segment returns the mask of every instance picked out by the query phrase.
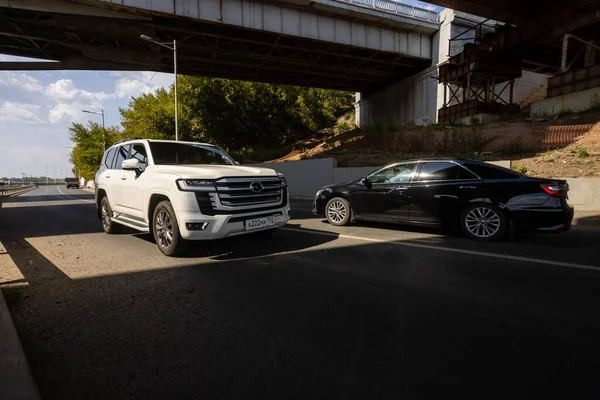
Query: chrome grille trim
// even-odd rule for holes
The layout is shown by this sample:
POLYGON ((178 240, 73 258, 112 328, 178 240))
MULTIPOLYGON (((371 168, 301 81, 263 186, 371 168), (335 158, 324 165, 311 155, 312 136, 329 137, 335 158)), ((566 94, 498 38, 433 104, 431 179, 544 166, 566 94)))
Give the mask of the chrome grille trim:
POLYGON ((274 207, 282 206, 284 198, 284 188, 279 177, 244 177, 240 178, 225 178, 215 181, 216 192, 215 196, 216 204, 215 208, 223 210, 243 209, 251 210, 255 208, 274 207), (256 192, 251 189, 252 182, 260 182, 263 188, 260 192, 256 192))

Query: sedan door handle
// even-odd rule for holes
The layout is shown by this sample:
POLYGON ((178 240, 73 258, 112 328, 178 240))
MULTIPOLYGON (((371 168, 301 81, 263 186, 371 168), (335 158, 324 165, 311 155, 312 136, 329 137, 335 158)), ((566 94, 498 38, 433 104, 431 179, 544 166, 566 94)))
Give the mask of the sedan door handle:
POLYGON ((396 191, 402 192, 407 190, 409 188, 406 186, 400 186, 393 189, 396 191))
POLYGON ((105 175, 105 178, 110 178, 110 176, 112 175, 109 174, 105 175))
POLYGON ((474 189, 477 187, 473 186, 460 186, 459 189, 474 189))
POLYGON ((122 180, 126 180, 127 178, 127 176, 126 175, 122 175, 121 178, 122 180))

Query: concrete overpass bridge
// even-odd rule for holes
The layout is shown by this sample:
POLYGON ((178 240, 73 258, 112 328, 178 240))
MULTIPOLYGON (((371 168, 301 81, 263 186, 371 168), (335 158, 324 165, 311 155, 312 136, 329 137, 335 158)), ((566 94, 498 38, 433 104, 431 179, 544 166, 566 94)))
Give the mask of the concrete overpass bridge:
MULTIPOLYGON (((358 123, 372 123, 383 118, 399 123, 411 122, 420 124, 438 121, 438 110, 455 105, 448 118, 464 114, 463 103, 517 102, 539 86, 546 76, 585 68, 583 87, 596 86, 600 72, 588 68, 596 63, 594 43, 600 43, 600 0, 429 0, 435 4, 450 7, 441 14, 386 0, 153 0, 0 0, 0 53, 56 61, 52 63, 0 62, 0 69, 147 70, 172 73, 173 57, 172 51, 139 39, 142 34, 164 41, 178 40, 178 73, 356 91, 360 93, 357 109, 358 123), (509 73, 495 67, 507 60, 512 60, 509 73), (568 33, 578 38, 567 45, 560 38, 568 33), (537 72, 521 79, 521 70, 537 72), (467 77, 477 74, 476 82, 467 77), (476 67, 484 59, 484 68, 476 67), (463 52, 465 43, 472 46, 463 52), (506 86, 497 88, 499 80, 506 86)), ((582 89, 581 79, 574 75, 567 84, 582 89)), ((467 115, 473 111, 467 104, 467 115)))
POLYGON ((147 70, 172 73, 173 55, 169 50, 140 39, 141 33, 163 41, 178 40, 178 73, 357 91, 370 93, 403 79, 432 65, 432 37, 439 28, 438 13, 385 0, 357 0, 347 1, 325 0, 287 0, 280 2, 241 0, 117 0, 0 0, 0 53, 50 60, 56 63, 1 63, 1 69, 147 70))

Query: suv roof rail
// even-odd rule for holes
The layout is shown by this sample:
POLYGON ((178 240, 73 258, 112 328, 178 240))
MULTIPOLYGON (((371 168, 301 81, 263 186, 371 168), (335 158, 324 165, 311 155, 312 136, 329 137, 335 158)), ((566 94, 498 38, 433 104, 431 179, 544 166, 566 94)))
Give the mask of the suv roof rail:
POLYGON ((114 143, 113 142, 113 146, 117 144, 132 140, 136 140, 143 139, 142 137, 135 136, 137 137, 132 137, 123 139, 118 141, 114 143))

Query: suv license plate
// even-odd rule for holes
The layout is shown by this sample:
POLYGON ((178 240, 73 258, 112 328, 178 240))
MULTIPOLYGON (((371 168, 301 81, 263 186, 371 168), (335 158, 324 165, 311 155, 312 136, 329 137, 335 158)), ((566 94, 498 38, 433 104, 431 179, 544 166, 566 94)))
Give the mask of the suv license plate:
POLYGON ((252 230, 259 229, 275 225, 274 217, 272 216, 268 216, 270 217, 265 217, 253 219, 246 220, 245 223, 245 228, 247 231, 252 230))

